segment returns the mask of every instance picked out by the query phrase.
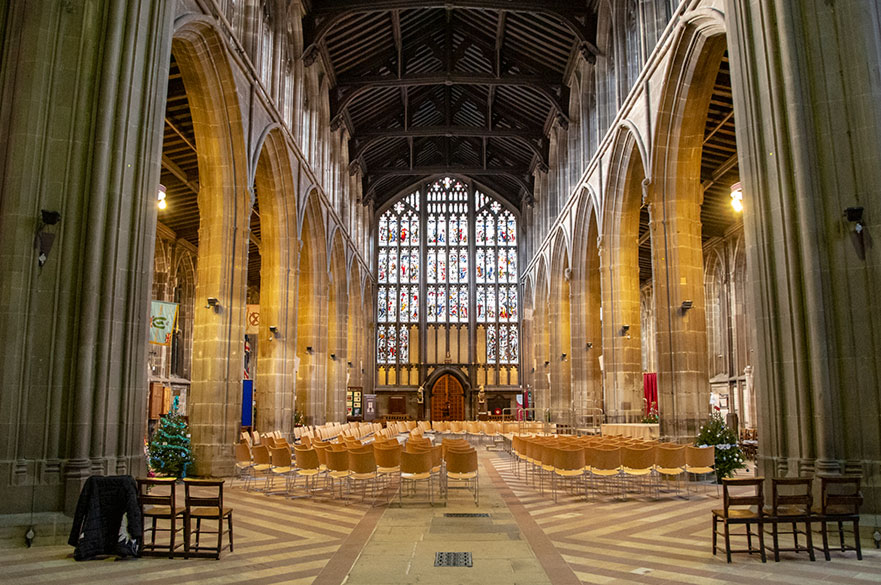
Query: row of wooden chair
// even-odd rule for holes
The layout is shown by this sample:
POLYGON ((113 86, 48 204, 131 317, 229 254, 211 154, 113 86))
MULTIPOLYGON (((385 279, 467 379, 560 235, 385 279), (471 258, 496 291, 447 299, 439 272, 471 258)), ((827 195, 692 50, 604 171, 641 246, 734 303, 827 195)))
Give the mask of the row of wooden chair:
POLYGON ((579 489, 583 486, 586 494, 603 491, 615 495, 625 495, 629 488, 637 488, 658 498, 662 485, 675 487, 681 493, 682 479, 715 476, 714 465, 715 453, 713 447, 697 447, 631 439, 592 437, 573 437, 523 436, 515 435, 512 439, 512 451, 518 475, 521 464, 525 465, 527 476, 532 471, 534 484, 537 475, 540 490, 543 494, 545 478, 549 478, 555 501, 558 482, 567 482, 579 489))
POLYGON ((184 478, 183 483, 185 492, 184 507, 178 505, 176 491, 177 478, 137 478, 138 496, 143 518, 142 555, 162 554, 172 558, 182 546, 184 557, 209 555, 219 559, 224 546, 223 535, 228 533, 228 548, 233 552, 233 536, 232 509, 224 506, 223 499, 224 480, 217 480, 184 478), (206 545, 200 540, 203 534, 217 535, 216 545, 206 545), (217 521, 217 530, 203 530, 202 522, 217 521), (167 541, 157 541, 157 534, 168 533, 167 541), (178 542, 176 536, 183 531, 183 542, 178 542), (160 521, 167 522, 168 528, 159 525, 160 521), (145 538, 149 532, 149 543, 145 538))
POLYGON ((812 525, 819 524, 823 542, 822 547, 826 561, 831 559, 828 532, 828 523, 837 525, 841 552, 853 550, 860 561, 862 556, 859 532, 859 509, 863 501, 860 489, 861 476, 820 476, 820 506, 814 506, 812 491, 813 478, 771 478, 772 494, 770 507, 765 505, 764 490, 765 478, 723 478, 723 507, 712 511, 712 537, 713 555, 717 554, 719 533, 723 537, 726 560, 730 564, 732 553, 759 553, 762 561, 766 562, 765 526, 770 524, 774 560, 779 561, 779 552, 807 552, 811 561, 815 560, 815 549, 812 539, 812 525), (731 536, 746 537, 747 545, 745 549, 731 549, 731 536), (779 540, 780 535, 792 535, 793 544, 791 548, 781 548, 779 540), (852 545, 846 543, 844 523, 851 523, 852 545), (745 534, 731 534, 730 526, 745 525, 745 534), (753 547, 753 537, 758 538, 758 547, 753 547), (799 536, 805 537, 804 545, 799 544, 799 536), (753 534, 753 525, 757 530, 753 534))
POLYGON ((337 443, 314 441, 309 445, 294 445, 292 458, 289 448, 258 445, 252 449, 243 441, 236 446, 237 466, 246 488, 252 489, 259 478, 264 480, 262 492, 293 494, 301 477, 306 495, 312 496, 319 491, 317 483, 322 477, 325 481, 325 489, 335 498, 339 486, 339 497, 348 502, 346 492, 363 483, 364 490, 362 499, 366 499, 366 487, 370 487, 374 505, 378 494, 396 487, 400 501, 403 497, 405 482, 412 488, 421 481, 427 481, 429 501, 434 504, 435 483, 440 496, 446 500, 447 488, 451 479, 456 485, 464 485, 474 493, 476 504, 478 500, 476 451, 464 441, 448 441, 436 446, 426 437, 411 434, 403 447, 396 440, 377 437, 373 444, 362 445, 358 440, 341 441, 337 443), (452 467, 446 467, 445 456, 448 452, 452 458, 452 467), (284 486, 276 489, 277 478, 285 478, 284 486), (464 462, 460 453, 471 450, 464 462))

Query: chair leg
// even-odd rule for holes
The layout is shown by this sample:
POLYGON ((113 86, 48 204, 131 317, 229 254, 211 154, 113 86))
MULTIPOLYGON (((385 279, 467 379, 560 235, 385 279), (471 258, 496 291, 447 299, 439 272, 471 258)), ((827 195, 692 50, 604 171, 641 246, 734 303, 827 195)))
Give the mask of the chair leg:
POLYGON ((224 520, 222 515, 218 516, 217 539, 217 548, 216 559, 219 560, 222 546, 223 524, 224 524, 223 520, 224 520))
MULTIPOLYGON (((774 558, 775 562, 779 562, 779 553, 778 526, 778 522, 774 521, 772 524, 772 533, 774 558)), ((793 528, 793 533, 796 544, 795 547, 797 551, 797 537, 793 528)))
POLYGON ((176 517, 172 515, 170 519, 170 534, 169 553, 168 558, 172 559, 174 555, 175 545, 176 521, 176 517))
POLYGON ((726 556, 727 563, 731 564, 731 557, 730 534, 730 529, 729 525, 727 521, 723 521, 724 535, 725 544, 726 556))
POLYGON ((846 550, 844 533, 843 526, 843 522, 839 520, 838 525, 839 534, 840 542, 840 546, 842 553, 846 550))
POLYGON ((718 518, 714 514, 712 517, 712 552, 715 557, 717 553, 717 524, 718 518))
POLYGON ((828 541, 828 533, 827 522, 823 521, 821 524, 822 526, 821 530, 823 542, 823 548, 826 562, 830 560, 830 551, 828 541))
POLYGON ((764 532, 763 523, 760 521, 758 524, 758 533, 759 539, 760 555, 763 563, 767 562, 766 561, 766 554, 764 540, 764 532))
POLYGON ((859 521, 858 516, 853 522, 853 528, 856 552, 858 560, 862 560, 862 555, 860 538, 859 533, 859 521))
POLYGON ((191 533, 191 519, 185 511, 184 522, 184 558, 187 559, 189 558, 190 545, 191 533))
POLYGON ((810 520, 809 519, 805 521, 806 531, 806 538, 809 555, 811 561, 815 561, 815 554, 813 545, 812 540, 812 529, 810 520))
POLYGON ((233 552, 233 531, 232 512, 230 512, 228 516, 229 543, 230 545, 230 552, 233 552))

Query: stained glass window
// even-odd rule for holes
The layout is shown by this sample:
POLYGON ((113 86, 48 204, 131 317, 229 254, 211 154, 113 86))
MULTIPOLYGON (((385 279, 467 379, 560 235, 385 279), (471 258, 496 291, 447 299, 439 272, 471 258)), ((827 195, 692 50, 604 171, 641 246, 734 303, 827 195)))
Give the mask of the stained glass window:
POLYGON ((419 321, 420 244, 420 194, 416 192, 397 202, 380 217, 379 224, 378 241, 379 245, 377 273, 379 284, 377 295, 378 323, 389 323, 387 327, 377 327, 377 361, 381 364, 405 363, 409 358, 409 336, 406 324, 419 321))
POLYGON ((397 201, 379 217, 378 228, 377 276, 378 280, 377 355, 380 364, 402 364, 418 356, 409 356, 411 326, 422 321, 441 325, 479 323, 486 331, 486 363, 504 365, 519 363, 519 318, 517 236, 516 216, 499 201, 455 178, 445 177, 428 185, 424 192, 416 191, 397 201))
POLYGON ((519 361, 518 340, 519 297, 516 284, 519 277, 517 259, 517 233, 516 220, 513 213, 485 194, 476 192, 475 222, 477 237, 476 263, 477 279, 477 321, 486 323, 487 340, 486 363, 513 364, 519 361))

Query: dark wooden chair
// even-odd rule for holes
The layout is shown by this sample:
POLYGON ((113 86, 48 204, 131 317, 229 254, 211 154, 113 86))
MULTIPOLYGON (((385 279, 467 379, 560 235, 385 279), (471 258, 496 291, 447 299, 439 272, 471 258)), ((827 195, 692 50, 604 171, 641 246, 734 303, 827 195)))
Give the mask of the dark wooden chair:
POLYGON ((856 551, 857 560, 862 560, 862 556, 859 532, 859 509, 863 502, 861 491, 861 476, 820 476, 821 486, 820 492, 821 498, 819 510, 815 510, 814 520, 820 523, 823 542, 824 555, 826 560, 830 560, 830 549, 828 539, 828 523, 832 522, 837 523, 840 542, 840 550, 844 552, 850 550, 856 551), (844 522, 852 523, 853 546, 845 543, 844 522))
POLYGON ((779 552, 808 552, 811 561, 816 560, 812 540, 811 522, 812 518, 812 478, 772 478, 772 502, 770 522, 772 526, 772 547, 775 562, 779 562, 779 552), (792 535, 793 541, 793 548, 779 548, 779 534, 792 535), (804 535, 806 546, 799 545, 799 535, 804 535), (780 531, 780 526, 791 524, 791 530, 780 531), (799 523, 804 525, 804 531, 798 528, 799 523))
POLYGON ((731 563, 731 554, 743 552, 751 554, 756 552, 760 554, 762 562, 766 562, 764 539, 764 524, 766 520, 763 508, 764 503, 763 492, 764 478, 723 478, 723 508, 712 511, 713 534, 712 538, 713 550, 713 556, 717 551, 718 523, 722 523, 725 548, 727 562, 731 563), (747 540, 747 548, 735 550, 731 548, 730 525, 745 525, 747 533, 733 536, 745 536, 747 540), (731 495, 731 488, 737 488, 738 492, 743 488, 753 488, 753 491, 746 495, 739 493, 731 495), (752 544, 752 537, 757 535, 759 542, 758 548, 754 548, 752 544), (757 525, 757 534, 753 534, 751 529, 753 525, 757 525), (750 507, 756 507, 755 511, 750 507))
POLYGON ((185 527, 185 559, 191 554, 199 556, 205 556, 201 549, 205 549, 208 554, 218 559, 223 549, 223 537, 224 531, 228 533, 229 552, 233 552, 233 534, 232 509, 223 506, 223 488, 224 480, 195 479, 184 478, 186 514, 185 527), (217 534, 216 546, 205 546, 200 541, 201 534, 217 534), (217 530, 202 530, 202 520, 217 522, 217 530), (192 542, 193 530, 192 523, 195 519, 195 543, 192 542), (228 522, 228 530, 224 530, 224 520, 228 522))
POLYGON ((185 546, 185 542, 176 543, 176 534, 185 530, 185 509, 176 507, 176 478, 137 478, 138 500, 141 509, 143 520, 143 529, 141 537, 142 547, 141 555, 152 555, 159 554, 173 558, 176 547, 185 546), (156 535, 160 532, 169 534, 168 543, 156 543, 156 535), (158 525, 159 520, 168 521, 168 528, 163 528, 158 525), (148 544, 145 534, 150 531, 150 541, 148 544), (180 525, 176 524, 178 518, 182 519, 180 525))

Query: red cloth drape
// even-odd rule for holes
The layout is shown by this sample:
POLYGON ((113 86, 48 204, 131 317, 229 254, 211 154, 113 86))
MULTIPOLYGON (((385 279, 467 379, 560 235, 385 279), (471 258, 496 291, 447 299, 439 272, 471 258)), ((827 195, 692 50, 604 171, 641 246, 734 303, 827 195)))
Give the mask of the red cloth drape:
POLYGON ((647 415, 652 408, 653 404, 657 409, 658 405, 657 374, 655 373, 644 373, 644 382, 645 414, 647 415))

